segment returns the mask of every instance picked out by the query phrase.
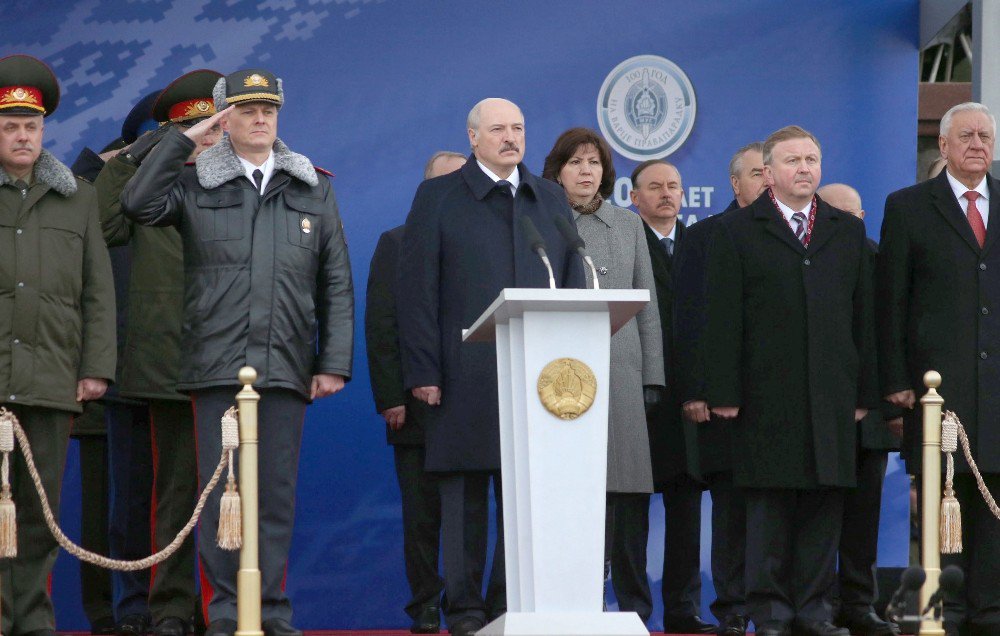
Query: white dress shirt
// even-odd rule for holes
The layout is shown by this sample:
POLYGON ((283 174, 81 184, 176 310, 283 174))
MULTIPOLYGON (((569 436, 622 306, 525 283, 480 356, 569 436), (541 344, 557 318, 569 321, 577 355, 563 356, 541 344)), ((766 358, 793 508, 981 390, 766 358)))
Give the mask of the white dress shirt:
MULTIPOLYGON (((516 166, 510 176, 505 179, 511 184, 511 194, 515 195, 520 182, 519 171, 516 166)), ((477 163, 481 170, 495 183, 504 179, 498 176, 486 167, 482 162, 477 159, 477 163)))
MULTIPOLYGON (((988 228, 989 210, 989 190, 984 176, 977 186, 971 190, 980 193, 980 197, 976 202, 976 206, 982 217, 984 228, 988 228)), ((967 215, 969 201, 964 196, 970 189, 955 178, 946 170, 947 178, 962 211, 967 215)))
POLYGON ((261 184, 259 193, 262 194, 266 189, 268 183, 273 174, 275 160, 273 150, 269 154, 267 160, 260 166, 255 166, 244 158, 237 156, 243 166, 246 175, 251 183, 255 183, 253 176, 254 170, 261 170, 263 177, 261 184))

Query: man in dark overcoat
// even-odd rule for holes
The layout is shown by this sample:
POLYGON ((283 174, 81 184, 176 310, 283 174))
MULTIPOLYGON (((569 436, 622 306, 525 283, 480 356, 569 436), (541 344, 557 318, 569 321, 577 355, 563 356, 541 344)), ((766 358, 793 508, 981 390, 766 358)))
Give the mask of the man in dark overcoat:
MULTIPOLYGON (((903 453, 909 473, 921 474, 922 425, 917 397, 925 391, 922 376, 928 369, 941 372, 945 407, 958 415, 970 439, 973 456, 995 497, 1000 491, 1000 327, 1000 247, 996 246, 1000 230, 1000 183, 988 173, 993 157, 996 129, 995 118, 984 105, 971 102, 953 107, 941 120, 939 146, 947 168, 936 177, 887 196, 877 266, 881 387, 887 400, 908 410, 904 425, 903 453)), ((956 453, 956 493, 962 508, 966 608, 945 608, 946 629, 955 634, 961 622, 966 622, 972 634, 1000 634, 1000 523, 985 505, 962 453, 956 453)))
MULTIPOLYGON (((371 261, 366 293, 365 334, 371 384, 376 410, 385 420, 387 441, 393 448, 395 469, 401 497, 405 570, 411 593, 405 612, 413 619, 411 633, 438 633, 440 626, 440 599, 443 583, 438 571, 441 516, 438 486, 433 474, 425 471, 424 420, 428 406, 404 390, 397 313, 397 284, 399 277, 399 253, 405 226, 399 226, 381 234, 371 261)), ((465 155, 443 151, 432 156, 425 171, 425 178, 432 178, 458 170, 466 161, 465 155)))
MULTIPOLYGON (((902 422, 896 406, 884 404, 877 409, 871 409, 858 427, 857 486, 848 490, 845 497, 843 527, 851 530, 842 532, 839 551, 837 584, 835 591, 837 624, 847 628, 856 636, 893 636, 900 632, 896 624, 880 618, 874 608, 878 595, 876 578, 879 525, 884 476, 887 468, 889 451, 899 451, 899 439, 891 432, 890 423, 901 426, 902 422)), ((826 184, 817 191, 817 196, 835 208, 863 220, 865 215, 859 194, 854 188, 842 183, 826 184)), ((868 244, 873 273, 878 244, 869 238, 868 244)))
POLYGON ((834 626, 827 594, 834 578, 845 489, 855 484, 856 424, 877 401, 870 263, 864 223, 830 207, 814 195, 821 176, 819 145, 814 136, 795 125, 774 132, 765 143, 763 158, 769 189, 749 207, 734 211, 721 220, 710 249, 708 275, 709 310, 706 337, 706 397, 713 414, 733 419, 733 471, 736 485, 745 489, 747 512, 746 583, 748 612, 761 635, 847 636, 848 631, 834 626))
MULTIPOLYGON (((60 92, 54 73, 41 61, 25 54, 0 58, 0 246, 0 389, 0 406, 17 417, 29 441, 42 486, 54 511, 59 509, 61 485, 73 416, 82 412, 84 403, 102 397, 114 376, 116 357, 114 288, 109 257, 100 234, 96 197, 92 185, 78 178, 43 147, 44 119, 58 107, 60 92)), ((54 614, 48 581, 59 550, 45 522, 41 504, 20 447, 10 457, 10 490, 17 511, 16 557, 0 559, 0 633, 54 636, 54 614)))
MULTIPOLYGON (((280 80, 265 69, 246 69, 217 80, 213 93, 217 114, 183 131, 173 125, 122 191, 121 204, 126 217, 143 225, 177 227, 182 241, 185 283, 181 370, 176 389, 190 393, 194 402, 198 473, 201 485, 211 477, 221 453, 220 417, 234 402, 237 374, 244 364, 257 370, 255 386, 261 395, 258 416, 259 443, 263 451, 259 459, 262 628, 266 636, 301 636, 291 624, 292 607, 283 587, 293 528, 298 461, 306 407, 310 401, 339 392, 350 377, 353 351, 353 291, 347 247, 338 208, 329 179, 304 156, 293 152, 277 137, 278 112, 285 100, 280 80), (185 164, 195 147, 218 123, 230 135, 198 156, 193 166, 185 164)), ((198 544, 209 621, 207 636, 230 636, 236 631, 236 591, 237 553, 224 551, 216 545, 221 489, 215 489, 202 514, 198 544)))
POLYGON ((471 325, 505 287, 547 287, 548 274, 521 230, 521 217, 530 217, 546 243, 558 287, 584 287, 583 268, 557 229, 553 218, 560 214, 573 223, 572 213, 562 187, 531 174, 522 163, 525 142, 523 114, 514 103, 493 97, 474 106, 466 122, 473 154, 460 171, 423 182, 417 190, 405 228, 401 254, 400 305, 407 309, 398 315, 402 350, 404 385, 419 399, 430 404, 426 432, 426 470, 439 473, 442 508, 442 548, 446 601, 445 614, 451 634, 470 635, 506 610, 501 503, 497 367, 494 343, 462 343, 461 330, 471 325), (486 559, 488 487, 492 476, 497 507, 498 537, 486 600, 480 591, 486 559))
POLYGON ((707 313, 706 282, 708 249, 718 223, 731 211, 751 204, 764 190, 762 142, 754 142, 738 150, 731 159, 729 169, 735 199, 722 212, 706 218, 687 228, 683 242, 674 260, 673 277, 675 299, 673 319, 675 388, 684 419, 696 426, 697 445, 693 449, 696 455, 689 458, 691 470, 707 483, 712 497, 711 570, 716 596, 710 607, 719 621, 718 633, 722 636, 743 636, 747 628, 744 575, 745 563, 746 509, 742 491, 733 485, 731 422, 711 415, 705 397, 705 364, 703 353, 703 337, 707 313))
MULTIPOLYGON (((664 554, 662 574, 662 597, 664 605, 664 632, 669 633, 714 633, 715 626, 699 618, 701 586, 700 561, 700 540, 702 484, 691 477, 687 460, 687 444, 694 442, 692 426, 687 432, 681 419, 672 362, 672 320, 674 297, 672 274, 674 255, 680 248, 686 228, 678 218, 683 196, 681 176, 676 167, 662 160, 648 160, 638 165, 631 174, 632 187, 631 198, 642 220, 655 281, 663 344, 663 356, 666 380, 664 394, 646 409, 654 489, 661 493, 664 510, 664 554)), ((639 544, 633 552, 644 554, 648 535, 648 497, 637 503, 645 507, 641 509, 615 511, 616 532, 634 539, 639 544), (627 526, 637 522, 642 530, 637 533, 627 526)), ((616 590, 634 588, 633 595, 647 594, 644 562, 632 569, 642 578, 634 584, 616 579, 616 590)))

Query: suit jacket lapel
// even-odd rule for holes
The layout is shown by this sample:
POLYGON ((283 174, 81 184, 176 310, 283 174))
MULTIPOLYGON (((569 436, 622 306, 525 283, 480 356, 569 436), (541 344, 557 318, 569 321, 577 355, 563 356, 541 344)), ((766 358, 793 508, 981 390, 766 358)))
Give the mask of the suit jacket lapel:
POLYGON ((935 207, 942 216, 947 220, 974 251, 979 252, 980 248, 966 216, 955 197, 944 170, 940 175, 935 180, 931 190, 935 207))
POLYGON ((643 222, 644 229, 650 254, 654 278, 658 286, 662 286, 668 289, 672 287, 672 283, 670 273, 670 264, 656 235, 647 224, 643 222))
POLYGON ((983 254, 987 253, 992 247, 1000 235, 1000 182, 987 174, 987 184, 990 194, 987 233, 983 249, 983 254))
POLYGON ((757 199, 752 206, 754 210, 754 217, 765 223, 765 230, 786 244, 800 254, 805 254, 806 249, 794 234, 783 216, 775 207, 766 193, 757 199))
POLYGON ((817 211, 812 233, 807 251, 810 253, 814 253, 820 249, 837 231, 840 226, 839 221, 841 217, 838 216, 845 213, 836 210, 821 200, 817 203, 817 211))

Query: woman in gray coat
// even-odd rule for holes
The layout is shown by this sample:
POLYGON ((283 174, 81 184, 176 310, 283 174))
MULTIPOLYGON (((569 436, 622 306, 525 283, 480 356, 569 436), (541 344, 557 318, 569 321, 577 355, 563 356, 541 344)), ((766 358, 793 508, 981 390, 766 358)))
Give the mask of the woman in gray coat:
POLYGON ((646 527, 648 523, 649 495, 653 489, 650 453, 645 411, 657 402, 665 381, 660 326, 653 273, 641 219, 631 211, 615 206, 606 200, 614 188, 615 173, 608 144, 597 132, 584 128, 573 128, 560 135, 545 161, 543 176, 562 185, 573 208, 578 230, 597 269, 601 288, 620 289, 649 289, 651 301, 611 339, 607 481, 606 559, 610 558, 611 575, 620 610, 637 612, 645 622, 653 609, 646 575, 646 527))

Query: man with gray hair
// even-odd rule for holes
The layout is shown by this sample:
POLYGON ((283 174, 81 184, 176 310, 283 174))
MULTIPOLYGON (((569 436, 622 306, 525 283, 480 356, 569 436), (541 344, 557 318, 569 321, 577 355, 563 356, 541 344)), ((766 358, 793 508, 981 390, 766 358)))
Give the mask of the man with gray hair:
POLYGON ((424 175, 424 179, 429 179, 456 171, 466 163, 466 156, 458 152, 442 150, 437 152, 432 155, 425 166, 424 175))
MULTIPOLYGON (((887 196, 877 266, 877 285, 881 388, 886 400, 906 410, 902 451, 909 473, 920 474, 922 433, 920 409, 915 407, 918 393, 923 391, 922 375, 931 368, 942 374, 948 408, 958 415, 968 433, 974 458, 991 492, 1000 493, 1000 372, 1000 246, 1000 182, 988 173, 994 155, 996 120, 985 105, 969 101, 951 108, 941 120, 939 146, 947 168, 938 176, 887 196)), ((963 549, 961 559, 965 573, 965 608, 945 606, 945 632, 956 635, 962 622, 972 636, 1000 633, 1000 545, 1000 524, 983 501, 965 458, 959 453, 956 458, 955 492, 962 509, 963 549)))
MULTIPOLYGON (((293 609, 283 587, 292 534, 299 453, 306 407, 312 400, 340 392, 351 373, 353 339, 353 291, 347 247, 335 196, 325 173, 277 139, 278 113, 284 102, 281 81, 265 69, 247 69, 219 79, 213 92, 218 113, 187 129, 171 128, 135 173, 120 196, 125 216, 145 226, 177 226, 184 248, 185 300, 182 331, 183 355, 177 390, 191 394, 195 409, 198 474, 202 485, 211 477, 221 452, 220 418, 234 402, 238 372, 245 364, 257 370, 256 388, 261 394, 258 418, 260 448, 268 450, 259 456, 261 609, 264 636, 302 636, 290 623, 293 609), (219 123, 229 136, 198 156, 193 167, 184 165, 196 145, 219 123)), ((221 489, 213 491, 200 521, 199 552, 207 598, 208 636, 231 636, 236 630, 236 580, 238 553, 224 551, 216 545, 221 489)))
POLYGON ((516 103, 491 97, 478 103, 469 113, 467 129, 473 154, 460 170, 419 184, 405 227, 400 256, 401 268, 397 305, 408 309, 398 314, 404 387, 428 406, 425 432, 425 470, 439 474, 442 517, 442 555, 446 600, 444 610, 451 634, 469 636, 506 611, 500 469, 497 361, 493 343, 462 343, 461 334, 506 287, 548 287, 548 274, 520 229, 522 217, 530 218, 544 239, 559 287, 584 287, 585 281, 580 261, 556 229, 555 216, 562 216, 572 224, 573 214, 561 186, 531 174, 522 162, 525 146, 524 118, 516 103), (481 593, 487 553, 488 492, 492 478, 497 506, 497 540, 486 598, 481 593))

